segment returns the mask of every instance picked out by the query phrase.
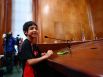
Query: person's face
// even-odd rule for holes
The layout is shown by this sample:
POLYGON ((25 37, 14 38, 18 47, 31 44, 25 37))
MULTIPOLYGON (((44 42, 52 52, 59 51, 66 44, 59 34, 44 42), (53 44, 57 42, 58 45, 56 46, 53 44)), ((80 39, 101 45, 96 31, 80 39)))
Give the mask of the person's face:
POLYGON ((36 26, 34 25, 33 25, 28 28, 28 32, 26 32, 27 36, 33 38, 38 36, 38 30, 36 26))

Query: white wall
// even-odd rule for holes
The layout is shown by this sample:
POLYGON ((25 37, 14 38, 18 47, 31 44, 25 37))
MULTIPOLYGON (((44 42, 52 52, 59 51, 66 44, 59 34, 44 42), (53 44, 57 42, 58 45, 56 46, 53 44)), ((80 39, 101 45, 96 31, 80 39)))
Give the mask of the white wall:
POLYGON ((12 32, 14 37, 16 37, 18 33, 19 34, 21 38, 22 37, 25 39, 26 38, 24 34, 22 28, 23 30, 23 24, 27 21, 32 20, 32 0, 12 0, 12 5, 13 3, 12 7, 13 5, 12 12, 12 32))

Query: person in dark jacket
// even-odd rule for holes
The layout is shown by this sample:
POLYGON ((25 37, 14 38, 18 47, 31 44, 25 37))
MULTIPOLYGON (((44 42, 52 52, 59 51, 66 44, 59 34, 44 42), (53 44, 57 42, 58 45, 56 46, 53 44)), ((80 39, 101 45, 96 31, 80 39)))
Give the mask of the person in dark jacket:
POLYGON ((25 77, 25 74, 27 74, 26 77, 29 77, 29 76, 27 76, 27 75, 29 75, 29 74, 32 73, 32 72, 31 72, 27 74, 27 72, 25 73, 25 71, 28 71, 28 70, 25 70, 25 68, 27 67, 27 64, 32 67, 31 68, 33 69, 33 73, 34 75, 32 75, 33 77, 51 77, 51 74, 48 74, 49 76, 47 76, 47 73, 48 71, 50 72, 50 69, 48 68, 48 65, 46 59, 48 59, 53 54, 53 51, 52 50, 48 50, 47 52, 43 53, 41 53, 37 44, 37 38, 38 38, 38 26, 33 21, 29 21, 25 23, 23 27, 24 34, 26 35, 27 39, 24 40, 23 44, 22 44, 22 47, 21 47, 21 59, 22 59, 22 66, 23 66, 23 75, 22 76, 25 77))
POLYGON ((5 51, 4 52, 4 56, 6 61, 6 65, 7 73, 11 73, 13 69, 14 60, 15 50, 15 46, 14 48, 15 44, 15 40, 14 37, 13 37, 11 32, 9 32, 6 36, 4 43, 5 51))

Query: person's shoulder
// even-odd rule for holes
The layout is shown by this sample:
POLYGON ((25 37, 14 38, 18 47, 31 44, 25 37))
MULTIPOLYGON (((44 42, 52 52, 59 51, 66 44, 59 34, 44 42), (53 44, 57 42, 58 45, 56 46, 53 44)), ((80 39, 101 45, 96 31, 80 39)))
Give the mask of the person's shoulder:
POLYGON ((11 35, 10 39, 14 40, 16 39, 12 36, 11 35))
POLYGON ((22 44, 22 46, 27 45, 29 45, 30 44, 28 39, 25 39, 22 44))
POLYGON ((9 39, 12 39, 10 40, 15 41, 15 39, 12 35, 9 39))
POLYGON ((28 46, 28 41, 26 40, 24 40, 21 46, 21 50, 25 50, 28 46))
POLYGON ((31 45, 28 39, 25 39, 22 44, 21 47, 21 51, 25 51, 31 48, 31 45))

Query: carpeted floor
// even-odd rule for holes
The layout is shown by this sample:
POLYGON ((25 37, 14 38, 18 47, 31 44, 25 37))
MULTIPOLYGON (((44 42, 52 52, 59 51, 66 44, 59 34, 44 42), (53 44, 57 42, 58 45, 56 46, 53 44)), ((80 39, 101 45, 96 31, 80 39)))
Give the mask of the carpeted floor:
POLYGON ((11 73, 6 73, 6 68, 4 67, 0 68, 1 72, 0 73, 0 77, 22 77, 22 69, 19 67, 14 66, 13 68, 13 72, 11 73))

